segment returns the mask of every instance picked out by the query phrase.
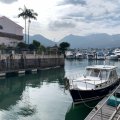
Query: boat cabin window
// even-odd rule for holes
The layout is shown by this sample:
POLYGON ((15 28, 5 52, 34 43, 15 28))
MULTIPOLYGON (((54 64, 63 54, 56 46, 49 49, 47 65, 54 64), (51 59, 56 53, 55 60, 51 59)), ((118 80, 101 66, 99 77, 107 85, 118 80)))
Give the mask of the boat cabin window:
POLYGON ((87 69, 86 71, 86 75, 84 76, 89 76, 91 72, 91 69, 87 69))
POLYGON ((102 80, 103 79, 107 79, 109 71, 105 70, 93 69, 87 69, 86 76, 97 77, 98 77, 102 80))
POLYGON ((107 79, 107 77, 109 72, 106 70, 101 70, 100 75, 99 74, 100 79, 107 79))
POLYGON ((114 77, 116 78, 117 76, 117 74, 116 70, 113 70, 114 77))
POLYGON ((117 74, 115 70, 111 71, 110 74, 109 79, 111 80, 117 78, 117 74))
POLYGON ((87 76, 98 77, 100 72, 100 70, 96 69, 87 69, 86 77, 87 76))
POLYGON ((93 69, 91 73, 91 76, 95 77, 99 77, 98 76, 100 72, 101 71, 97 69, 93 69))

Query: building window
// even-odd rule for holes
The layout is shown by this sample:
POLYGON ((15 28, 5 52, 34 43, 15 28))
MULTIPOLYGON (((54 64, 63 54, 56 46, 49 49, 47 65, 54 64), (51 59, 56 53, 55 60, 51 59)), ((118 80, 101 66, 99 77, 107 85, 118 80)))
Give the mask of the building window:
POLYGON ((0 29, 3 29, 3 27, 4 26, 0 25, 0 29))

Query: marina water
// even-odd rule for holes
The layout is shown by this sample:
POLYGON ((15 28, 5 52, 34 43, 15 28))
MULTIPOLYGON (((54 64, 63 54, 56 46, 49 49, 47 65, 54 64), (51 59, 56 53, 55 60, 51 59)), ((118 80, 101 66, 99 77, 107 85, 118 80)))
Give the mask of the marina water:
MULTIPOLYGON (((63 79, 65 77, 71 78, 72 79, 83 74, 86 66, 96 64, 104 64, 105 62, 100 60, 98 61, 94 60, 90 61, 86 60, 67 60, 66 59, 64 68, 58 68, 48 69, 40 71, 36 74, 32 74, 20 76, 4 78, 0 80, 0 120, 83 120, 92 109, 99 101, 93 102, 89 104, 83 103, 84 104, 75 105, 72 103, 72 99, 70 95, 68 90, 65 90, 64 83, 65 83, 63 79)), ((106 61, 106 63, 107 64, 115 65, 118 66, 118 73, 120 73, 120 61, 106 61)))

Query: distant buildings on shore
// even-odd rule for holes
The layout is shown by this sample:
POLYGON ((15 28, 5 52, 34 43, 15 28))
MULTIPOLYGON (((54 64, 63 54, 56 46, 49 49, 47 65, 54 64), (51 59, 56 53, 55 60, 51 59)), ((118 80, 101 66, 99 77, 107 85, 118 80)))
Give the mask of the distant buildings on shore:
POLYGON ((22 27, 13 21, 8 18, 4 16, 3 16, 1 17, 0 18, 0 45, 12 46, 13 47, 17 45, 18 43, 23 41, 23 27, 22 27))

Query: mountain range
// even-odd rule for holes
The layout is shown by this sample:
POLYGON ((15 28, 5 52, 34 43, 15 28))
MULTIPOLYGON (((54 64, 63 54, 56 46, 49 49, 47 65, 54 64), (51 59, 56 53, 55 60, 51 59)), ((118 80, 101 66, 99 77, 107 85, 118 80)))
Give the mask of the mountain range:
POLYGON ((120 47, 120 34, 112 35, 107 34, 103 33, 99 34, 93 34, 85 36, 80 36, 72 35, 72 34, 65 37, 59 41, 59 43, 63 42, 67 42, 70 43, 70 47, 73 48, 109 48, 116 47, 120 47))
POLYGON ((93 34, 84 36, 80 36, 69 34, 71 35, 66 36, 57 43, 51 40, 46 38, 43 36, 39 34, 32 36, 30 36, 30 42, 32 42, 32 40, 36 40, 40 42, 42 45, 47 46, 54 46, 55 44, 59 44, 58 45, 62 42, 66 42, 70 43, 70 48, 105 48, 120 47, 120 34, 110 35, 105 33, 102 33, 98 34, 93 34))
POLYGON ((29 36, 29 40, 31 44, 33 40, 37 40, 38 41, 43 45, 46 47, 51 46, 53 46, 57 43, 53 41, 49 39, 48 39, 43 36, 39 34, 35 34, 37 35, 29 36))

